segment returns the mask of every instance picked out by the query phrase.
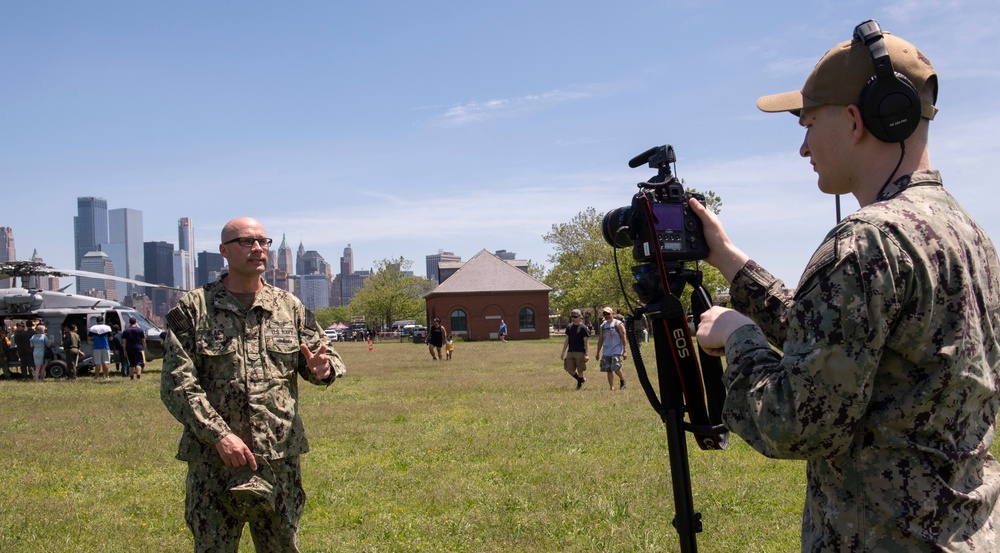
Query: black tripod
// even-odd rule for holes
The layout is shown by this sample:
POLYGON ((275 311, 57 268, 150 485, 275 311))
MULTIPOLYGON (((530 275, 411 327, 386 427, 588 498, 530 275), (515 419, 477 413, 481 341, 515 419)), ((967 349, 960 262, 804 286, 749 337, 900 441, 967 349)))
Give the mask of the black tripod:
POLYGON ((693 432, 700 449, 723 449, 727 445, 728 433, 721 423, 721 413, 726 391, 721 379, 721 359, 701 355, 701 369, 698 364, 680 295, 686 284, 692 284, 692 312, 696 321, 712 304, 709 294, 702 285, 701 271, 683 269, 682 263, 666 263, 666 281, 662 286, 654 273, 637 268, 635 290, 646 304, 637 308, 627 319, 627 337, 636 367, 637 375, 649 401, 666 426, 672 484, 676 514, 672 524, 680 536, 681 553, 695 553, 697 549, 696 534, 703 530, 701 514, 694 510, 691 479, 685 431, 693 432), (635 320, 645 315, 650 320, 654 342, 659 391, 658 397, 646 373, 635 328, 635 320), (685 413, 691 421, 685 423, 685 413), (638 275, 651 275, 647 279, 638 275))

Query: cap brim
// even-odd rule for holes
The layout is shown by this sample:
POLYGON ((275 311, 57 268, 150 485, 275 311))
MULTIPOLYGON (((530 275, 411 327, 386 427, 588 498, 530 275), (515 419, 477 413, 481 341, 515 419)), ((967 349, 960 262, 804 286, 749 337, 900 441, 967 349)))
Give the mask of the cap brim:
POLYGON ((762 111, 771 113, 782 112, 794 112, 802 110, 804 106, 804 99, 801 91, 791 91, 789 92, 766 96, 759 98, 756 103, 757 107, 762 111))

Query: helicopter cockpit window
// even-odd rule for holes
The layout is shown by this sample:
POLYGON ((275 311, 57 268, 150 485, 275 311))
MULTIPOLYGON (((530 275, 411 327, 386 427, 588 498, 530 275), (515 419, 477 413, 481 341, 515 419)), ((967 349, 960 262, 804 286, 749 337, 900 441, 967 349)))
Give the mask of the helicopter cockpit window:
POLYGON ((105 313, 104 318, 104 324, 113 327, 117 326, 120 329, 127 327, 127 315, 122 321, 120 318, 119 311, 114 310, 110 310, 105 313))
POLYGON ((123 311, 122 314, 126 322, 127 327, 127 321, 129 317, 135 317, 137 321, 137 326, 144 331, 152 329, 159 331, 159 329, 156 325, 145 319, 142 315, 135 311, 123 311))

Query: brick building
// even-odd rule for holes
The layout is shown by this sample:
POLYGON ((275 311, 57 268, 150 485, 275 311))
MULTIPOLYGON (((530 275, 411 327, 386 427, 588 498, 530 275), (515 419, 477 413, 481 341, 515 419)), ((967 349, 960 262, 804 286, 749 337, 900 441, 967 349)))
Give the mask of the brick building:
POLYGON ((428 322, 436 317, 441 319, 443 325, 453 336, 479 340, 497 339, 501 319, 507 324, 507 339, 545 339, 549 337, 549 294, 551 288, 526 273, 526 263, 502 260, 484 249, 450 275, 436 288, 425 296, 428 322))

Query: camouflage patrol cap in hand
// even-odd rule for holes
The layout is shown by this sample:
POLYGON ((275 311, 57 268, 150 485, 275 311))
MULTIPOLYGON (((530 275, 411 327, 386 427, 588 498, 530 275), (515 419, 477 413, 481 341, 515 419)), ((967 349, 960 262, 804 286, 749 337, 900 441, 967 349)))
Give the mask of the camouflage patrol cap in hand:
MULTIPOLYGON (((875 73, 870 52, 867 46, 855 39, 843 42, 828 51, 815 66, 800 90, 761 97, 757 101, 757 107, 764 112, 780 112, 787 111, 797 116, 803 108, 825 105, 857 105, 862 89, 875 73)), ((885 32, 883 36, 894 71, 908 78, 919 94, 926 83, 938 78, 929 60, 911 43, 885 32)), ((932 104, 921 103, 921 116, 932 120, 938 109, 932 104)))
POLYGON ((262 474, 258 474, 251 470, 248 465, 232 469, 234 476, 224 492, 218 499, 224 508, 234 517, 245 522, 257 520, 266 520, 274 514, 276 506, 274 486, 275 475, 268 462, 258 456, 258 468, 262 470, 262 474))

